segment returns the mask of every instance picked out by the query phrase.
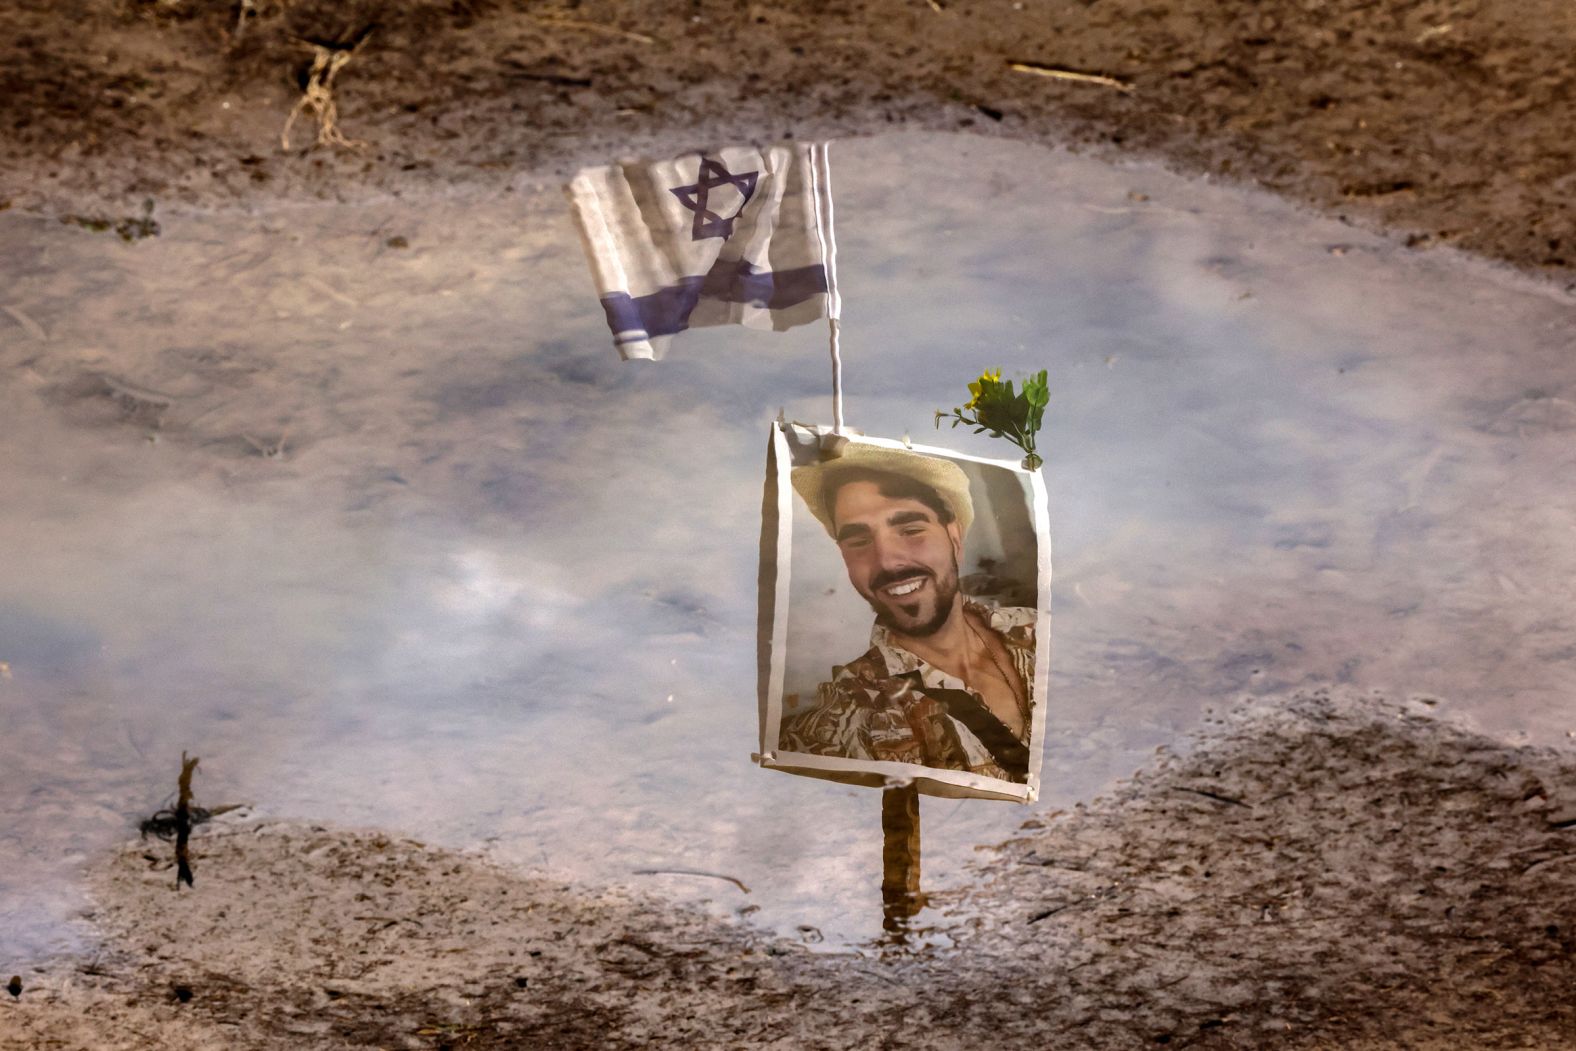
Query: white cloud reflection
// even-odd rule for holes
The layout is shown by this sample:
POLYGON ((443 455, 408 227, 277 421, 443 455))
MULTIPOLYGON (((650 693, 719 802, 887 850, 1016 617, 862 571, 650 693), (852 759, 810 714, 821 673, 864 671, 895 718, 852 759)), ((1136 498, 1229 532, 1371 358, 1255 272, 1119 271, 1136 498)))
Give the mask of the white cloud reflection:
MULTIPOLYGON (((697 330, 657 366, 618 363, 558 193, 524 199, 171 218, 160 238, 131 247, 0 214, 0 288, 51 333, 46 346, 2 330, 0 551, 0 652, 14 678, 0 683, 0 941, 49 945, 75 894, 59 859, 109 843, 171 788, 180 750, 202 755, 205 800, 251 799, 270 812, 387 826, 579 878, 618 879, 647 866, 716 869, 745 879, 766 923, 821 926, 830 940, 871 933, 879 911, 876 795, 753 769, 755 562, 766 422, 777 414, 824 420, 830 405, 824 331, 697 330), (70 392, 98 372, 178 396, 158 432, 113 397, 70 392), (263 459, 243 437, 287 443, 283 459, 263 459)), ((1332 680, 1433 695, 1490 730, 1563 741, 1576 672, 1567 584, 1576 568, 1576 491, 1552 482, 1571 473, 1576 367, 1567 353, 1572 306, 1478 265, 1406 252, 1264 198, 1001 142, 911 136, 837 146, 849 422, 869 432, 1001 456, 989 439, 930 426, 981 367, 1052 371, 1046 439, 1057 588, 1046 806, 1083 798, 1234 696, 1332 680)), ((1027 812, 986 803, 927 805, 926 880, 944 880, 1027 812)), ((663 877, 661 890, 737 903, 720 887, 663 877)))

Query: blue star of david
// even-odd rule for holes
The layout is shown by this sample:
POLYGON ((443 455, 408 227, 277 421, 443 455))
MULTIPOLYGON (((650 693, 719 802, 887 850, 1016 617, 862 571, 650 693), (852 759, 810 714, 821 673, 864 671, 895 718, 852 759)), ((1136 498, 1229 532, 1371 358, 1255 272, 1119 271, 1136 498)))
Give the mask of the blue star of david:
POLYGON ((760 173, 756 171, 739 174, 730 173, 721 162, 703 158, 696 183, 669 189, 685 207, 693 212, 692 239, 696 241, 714 237, 728 238, 732 235, 734 223, 753 194, 760 173), (708 209, 709 191, 730 185, 737 189, 743 197, 737 210, 732 216, 724 217, 708 209))

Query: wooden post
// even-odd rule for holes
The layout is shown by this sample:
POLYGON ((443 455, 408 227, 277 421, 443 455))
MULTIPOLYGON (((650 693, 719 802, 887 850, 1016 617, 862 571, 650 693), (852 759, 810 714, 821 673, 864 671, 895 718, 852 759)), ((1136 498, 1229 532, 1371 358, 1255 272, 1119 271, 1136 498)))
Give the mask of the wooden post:
POLYGON ((913 784, 882 790, 883 857, 882 897, 883 901, 883 928, 889 930, 900 929, 906 920, 918 913, 923 906, 923 896, 920 890, 920 833, 919 792, 913 784))

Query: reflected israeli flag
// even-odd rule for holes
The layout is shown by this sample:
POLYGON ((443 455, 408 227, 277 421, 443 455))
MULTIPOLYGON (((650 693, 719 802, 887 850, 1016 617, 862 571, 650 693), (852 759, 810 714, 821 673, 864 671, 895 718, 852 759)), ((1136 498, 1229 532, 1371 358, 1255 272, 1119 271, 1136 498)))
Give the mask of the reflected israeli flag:
POLYGON ((624 163, 581 170, 566 187, 617 350, 625 358, 661 358, 672 335, 691 327, 736 324, 781 331, 822 318, 839 317, 827 144, 782 144, 762 148, 730 147, 656 162, 624 163))

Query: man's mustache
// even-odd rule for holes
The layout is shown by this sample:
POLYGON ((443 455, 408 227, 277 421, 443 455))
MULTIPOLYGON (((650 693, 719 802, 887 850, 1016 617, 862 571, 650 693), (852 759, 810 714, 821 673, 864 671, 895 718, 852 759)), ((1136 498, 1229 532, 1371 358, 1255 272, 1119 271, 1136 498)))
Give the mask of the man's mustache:
POLYGON ((882 571, 872 578, 869 585, 872 591, 877 591, 894 584, 920 576, 927 577, 933 577, 934 573, 922 567, 915 566, 899 569, 882 571))

